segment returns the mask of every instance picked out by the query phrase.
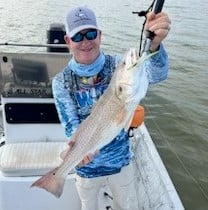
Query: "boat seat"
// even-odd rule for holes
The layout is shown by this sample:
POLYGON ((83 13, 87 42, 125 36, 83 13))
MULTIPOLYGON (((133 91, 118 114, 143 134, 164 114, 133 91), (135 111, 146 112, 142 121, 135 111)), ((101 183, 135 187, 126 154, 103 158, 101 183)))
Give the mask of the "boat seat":
POLYGON ((0 169, 3 175, 8 177, 31 176, 36 176, 42 175, 46 173, 50 170, 58 166, 62 161, 60 157, 60 153, 64 150, 68 148, 67 142, 29 142, 27 143, 12 143, 6 144, 0 147, 0 169))

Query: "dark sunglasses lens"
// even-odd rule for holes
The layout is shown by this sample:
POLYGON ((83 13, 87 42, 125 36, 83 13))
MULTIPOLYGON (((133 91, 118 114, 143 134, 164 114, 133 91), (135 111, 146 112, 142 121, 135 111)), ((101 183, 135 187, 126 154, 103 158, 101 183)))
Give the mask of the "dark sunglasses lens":
POLYGON ((83 34, 79 33, 76 34, 71 38, 73 42, 79 42, 83 40, 84 36, 83 34))
POLYGON ((90 30, 92 31, 88 31, 85 35, 85 36, 88 40, 92 40, 96 39, 97 35, 97 30, 90 30))
POLYGON ((85 36, 87 40, 92 40, 96 39, 97 35, 97 30, 94 29, 92 30, 87 31, 85 34, 80 33, 80 32, 74 35, 71 39, 73 42, 78 42, 83 41, 83 40, 85 36))

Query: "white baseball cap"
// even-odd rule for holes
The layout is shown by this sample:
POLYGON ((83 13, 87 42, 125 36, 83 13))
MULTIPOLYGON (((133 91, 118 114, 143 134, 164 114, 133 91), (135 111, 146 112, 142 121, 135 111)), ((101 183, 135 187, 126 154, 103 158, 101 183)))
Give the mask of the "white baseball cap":
POLYGON ((71 37, 72 37, 77 33, 85 29, 98 29, 95 13, 92 10, 85 6, 80 6, 78 7, 73 8, 67 13, 66 18, 66 33, 71 37))

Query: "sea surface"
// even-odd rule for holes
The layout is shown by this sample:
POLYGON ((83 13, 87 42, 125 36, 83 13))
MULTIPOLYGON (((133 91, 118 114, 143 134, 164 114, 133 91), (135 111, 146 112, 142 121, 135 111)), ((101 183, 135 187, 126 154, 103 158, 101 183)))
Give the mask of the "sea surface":
MULTIPOLYGON (((164 11, 168 13, 172 21, 172 24, 170 33, 164 42, 165 47, 169 55, 169 76, 167 80, 159 84, 150 87, 149 91, 146 97, 142 102, 145 107, 146 113, 145 122, 174 184, 184 205, 186 210, 204 210, 208 209, 208 34, 208 0, 202 0, 198 1, 192 0, 174 1, 167 0, 164 5, 164 11)), ((51 23, 64 23, 64 18, 66 13, 69 8, 75 5, 87 5, 95 11, 98 18, 98 22, 103 34, 102 49, 108 53, 123 53, 130 47, 139 47, 139 39, 142 26, 144 19, 132 14, 132 11, 138 11, 147 9, 151 1, 143 0, 99 0, 95 1, 85 0, 35 0, 0 0, 0 44, 7 42, 12 43, 45 44, 47 40, 46 32, 51 23)), ((46 50, 42 48, 20 48, 0 46, 1 51, 32 51, 36 52, 46 50)))

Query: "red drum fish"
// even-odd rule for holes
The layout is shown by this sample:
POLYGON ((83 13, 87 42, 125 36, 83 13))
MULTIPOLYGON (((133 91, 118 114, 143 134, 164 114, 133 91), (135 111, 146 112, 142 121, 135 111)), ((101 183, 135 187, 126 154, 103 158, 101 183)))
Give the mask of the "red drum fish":
POLYGON ((44 175, 31 185, 42 188, 52 193, 57 197, 61 196, 67 174, 77 165, 78 165, 88 153, 93 153, 112 141, 119 133, 123 128, 128 129, 135 110, 141 100, 146 94, 149 85, 148 76, 145 68, 139 68, 147 58, 154 54, 147 55, 145 54, 140 58, 138 57, 135 49, 130 49, 125 55, 115 71, 108 87, 104 93, 95 104, 90 115, 82 122, 76 131, 71 137, 68 150, 64 152, 63 162, 56 168, 44 175))

